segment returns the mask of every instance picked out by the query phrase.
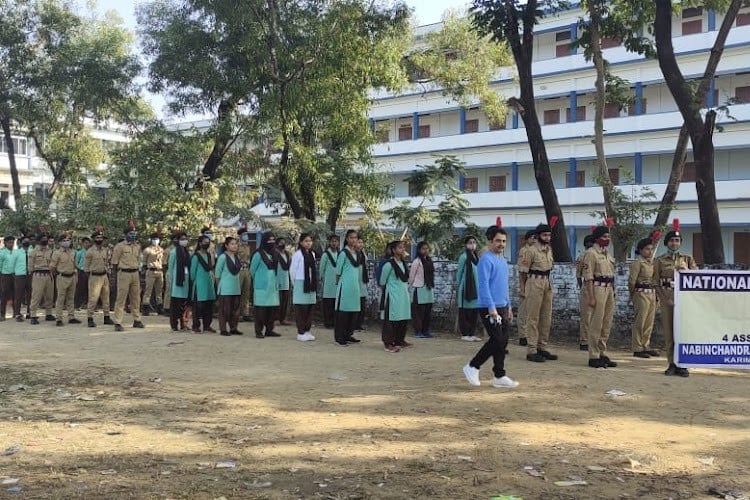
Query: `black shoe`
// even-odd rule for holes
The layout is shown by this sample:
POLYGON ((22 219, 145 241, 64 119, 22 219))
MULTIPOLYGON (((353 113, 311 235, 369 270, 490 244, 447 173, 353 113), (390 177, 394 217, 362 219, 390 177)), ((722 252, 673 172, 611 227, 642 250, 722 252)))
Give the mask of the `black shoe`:
POLYGON ((527 338, 519 338, 519 345, 522 346, 526 346, 528 345, 528 341, 527 338))
POLYGON ((654 357, 658 357, 660 356, 660 352, 656 350, 649 350, 645 351, 648 355, 654 357))
POLYGON ((242 315, 242 321, 245 322, 253 322, 253 320, 252 316, 248 315, 244 315, 243 317, 242 315))
POLYGON ((336 345, 337 345, 341 347, 346 347, 350 344, 345 340, 341 341, 337 340, 335 341, 336 345))
POLYGON ((68 321, 69 324, 81 324, 82 322, 76 318, 73 318, 68 321))
POLYGON ((37 318, 33 318, 30 320, 30 324, 33 325, 37 325, 39 324, 39 320, 37 318))
POLYGON ((150 316, 150 308, 144 308, 142 311, 142 315, 145 316, 150 316))
POLYGON ((255 337, 259 339, 264 339, 265 337, 265 335, 261 333, 256 333, 255 337))
POLYGON ((226 331, 221 331, 220 334, 222 336, 231 336, 231 333, 226 331))
POLYGON ((648 353, 647 351, 637 351, 639 352, 634 352, 633 355, 635 357, 647 359, 651 357, 648 353))
POLYGON ((536 353, 540 355, 543 357, 547 360, 557 360, 558 356, 551 353, 547 351, 542 349, 538 349, 536 353))
POLYGON ((114 323, 110 317, 108 316, 104 316, 103 324, 106 325, 114 325, 114 323))
POLYGON ((88 318, 87 322, 87 326, 90 328, 92 328, 96 327, 96 325, 93 319, 94 318, 88 318))
POLYGON ((612 361, 606 356, 600 356, 600 359, 605 366, 605 368, 613 367, 617 367, 617 363, 613 361, 612 361))
POLYGON ((31 315, 30 314, 26 314, 25 319, 27 320, 31 319, 31 315))
POLYGON ((579 344, 579 350, 582 351, 588 351, 589 347, 588 344, 579 344))
POLYGON ((23 316, 21 315, 19 315, 15 317, 16 322, 23 322, 25 321, 23 316))
POLYGON ((124 328, 119 324, 115 324, 114 327, 114 331, 119 332, 123 332, 124 330, 124 328))
POLYGON ((53 315, 46 315, 45 317, 45 321, 56 321, 56 317, 53 315))
POLYGON ((358 339, 357 339, 352 336, 351 336, 346 339, 347 344, 348 343, 359 343, 362 341, 358 339))
POLYGON ((537 352, 538 353, 530 353, 525 356, 528 361, 541 363, 546 361, 546 359, 544 356, 537 352))
POLYGON ((689 373, 688 369, 679 367, 677 367, 677 375, 681 377, 689 377, 689 373))
POLYGON ((674 363, 670 363, 667 369, 664 373, 668 376, 673 376, 678 374, 678 368, 674 363))
POLYGON ((56 322, 56 326, 59 327, 65 326, 64 325, 64 324, 62 320, 57 320, 56 322))
POLYGON ((145 325, 140 321, 134 321, 133 326, 133 328, 145 328, 145 325))
POLYGON ((229 333, 232 335, 240 335, 240 336, 244 334, 244 333, 238 330, 231 330, 229 333))
POLYGON ((281 337, 281 335, 276 332, 272 331, 271 332, 267 332, 265 335, 265 337, 281 337))
POLYGON ((589 367, 598 368, 607 368, 607 365, 600 359, 589 359, 588 361, 588 365, 589 367))

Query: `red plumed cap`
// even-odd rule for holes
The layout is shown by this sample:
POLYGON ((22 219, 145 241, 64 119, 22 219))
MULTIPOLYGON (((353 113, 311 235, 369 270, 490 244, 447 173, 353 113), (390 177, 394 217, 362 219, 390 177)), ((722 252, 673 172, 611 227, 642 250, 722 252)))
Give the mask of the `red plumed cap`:
POLYGON ((551 217, 549 221, 549 224, 551 228, 554 228, 558 222, 559 218, 557 215, 555 215, 551 217))
POLYGON ((675 218, 674 220, 673 218, 673 224, 672 224, 674 232, 675 230, 676 232, 680 230, 680 223, 679 219, 675 218))
POLYGON ((605 225, 609 228, 611 229, 614 225, 614 218, 610 217, 608 217, 607 219, 606 217, 605 225))
POLYGON ((496 226, 499 228, 503 227, 502 226, 502 219, 499 215, 496 219, 496 226))
POLYGON ((656 230, 652 232, 650 238, 652 242, 657 242, 660 240, 661 236, 661 232, 657 230, 656 230))

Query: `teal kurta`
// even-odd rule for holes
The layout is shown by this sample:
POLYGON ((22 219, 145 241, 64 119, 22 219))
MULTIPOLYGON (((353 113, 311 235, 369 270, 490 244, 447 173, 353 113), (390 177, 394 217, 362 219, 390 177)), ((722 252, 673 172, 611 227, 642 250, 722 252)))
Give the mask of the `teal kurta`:
MULTIPOLYGON (((346 248, 340 252, 337 259, 336 274, 339 277, 337 289, 336 304, 336 310, 347 312, 360 312, 360 297, 361 289, 360 282, 362 270, 360 266, 354 267, 347 256, 350 249, 346 248)), ((356 252, 352 256, 356 263, 356 252)))
POLYGON ((323 283, 323 298, 336 298, 337 293, 336 274, 336 266, 337 254, 330 249, 322 254, 319 273, 323 283))
POLYGON ((294 281, 293 294, 292 300, 293 304, 306 305, 313 304, 317 304, 317 296, 316 292, 304 292, 304 279, 299 279, 294 281))
MULTIPOLYGON (((227 253, 222 253, 218 258, 216 263, 215 274, 218 284, 217 288, 219 296, 226 296, 241 295, 240 280, 240 271, 236 275, 231 273, 227 266, 227 253)), ((240 266, 239 260, 237 261, 238 269, 240 266)))
MULTIPOLYGON (((466 300, 464 297, 464 293, 466 282, 466 269, 467 253, 463 252, 459 257, 457 267, 456 281, 458 286, 457 297, 457 303, 459 308, 470 309, 478 308, 478 299, 470 300, 466 300)), ((471 265, 473 273, 473 280, 475 284, 475 290, 479 291, 478 278, 477 265, 473 263, 471 265)))
POLYGON ((12 255, 13 269, 13 274, 17 276, 26 276, 28 269, 27 265, 28 261, 28 257, 29 249, 25 249, 22 247, 14 250, 12 255))
MULTIPOLYGON (((383 266, 380 279, 380 285, 385 287, 385 306, 388 311, 388 318, 384 318, 385 311, 381 311, 381 319, 386 319, 390 321, 402 321, 411 319, 410 303, 408 287, 407 283, 400 280, 394 271, 391 262, 387 261, 383 266)), ((401 262, 397 264, 405 274, 407 273, 405 264, 401 262)))
POLYGON ((5 274, 13 274, 13 250, 3 247, 5 248, 0 249, 0 273, 5 274))
POLYGON ((171 297, 185 299, 189 298, 189 285, 190 281, 189 266, 185 274, 184 281, 182 286, 177 286, 177 250, 173 249, 169 256, 168 267, 171 278, 171 297))
MULTIPOLYGON (((260 253, 265 251, 261 250, 254 253, 251 259, 250 270, 253 281, 253 291, 254 305, 264 307, 278 307, 280 304, 277 273, 276 269, 268 269, 261 257, 260 253)), ((272 256, 266 254, 270 260, 272 256)))
MULTIPOLYGON (((192 299, 198 301, 212 301, 216 300, 216 294, 214 282, 214 276, 213 271, 206 271, 198 260, 198 254, 196 253, 191 257, 190 275, 193 288, 192 299)), ((210 268, 213 268, 214 261, 210 255, 202 255, 203 261, 208 261, 210 268)))
MULTIPOLYGON (((277 269, 278 290, 290 290, 290 275, 288 270, 284 270, 281 265, 280 263, 277 269)), ((284 261, 285 265, 288 265, 291 259, 291 258, 284 250, 279 253, 279 259, 284 261)))
POLYGON ((76 266, 78 270, 83 270, 86 252, 85 248, 81 248, 76 251, 75 257, 76 265, 76 266))

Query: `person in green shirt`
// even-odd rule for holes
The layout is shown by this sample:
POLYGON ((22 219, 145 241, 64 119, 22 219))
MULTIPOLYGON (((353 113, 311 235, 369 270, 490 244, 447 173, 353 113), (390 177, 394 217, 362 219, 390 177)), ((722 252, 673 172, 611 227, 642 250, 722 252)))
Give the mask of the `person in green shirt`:
POLYGON ((21 313, 21 309, 24 302, 27 306, 26 313, 26 317, 30 318, 31 281, 28 275, 28 257, 31 247, 30 236, 24 235, 21 238, 21 245, 12 254, 13 263, 14 285, 14 300, 13 304, 14 312, 14 316, 17 322, 24 322, 24 317, 21 313))
POLYGON ((227 237, 222 246, 222 251, 217 260, 215 273, 218 284, 218 296, 219 324, 221 336, 240 335, 244 334, 237 329, 241 310, 240 303, 241 296, 240 275, 242 264, 237 254, 238 248, 238 240, 232 237, 227 237))
POLYGON ((356 230, 347 230, 344 249, 338 255, 336 269, 337 285, 336 313, 334 330, 335 342, 340 346, 345 346, 351 343, 361 342, 353 336, 356 321, 360 308, 360 294, 361 290, 360 279, 362 271, 362 266, 367 265, 362 255, 358 254, 357 249, 358 234, 356 230))
POLYGON ((255 251, 250 261, 250 270, 253 281, 253 294, 255 329, 256 338, 279 337, 280 335, 272 330, 279 305, 279 296, 277 272, 279 265, 279 254, 276 248, 276 239, 272 232, 267 232, 262 235, 260 248, 255 251))
POLYGON ((0 321, 5 321, 7 310, 7 302, 13 299, 14 285, 13 264, 12 260, 13 249, 15 242, 15 237, 11 236, 6 236, 3 241, 4 245, 0 250, 0 299, 2 302, 0 305, 0 321))
POLYGON ((382 298, 382 332, 381 336, 386 352, 397 353, 403 348, 413 345, 405 340, 406 333, 411 316, 408 286, 408 269, 403 260, 405 253, 405 247, 402 241, 396 240, 388 244, 391 257, 383 266, 378 283, 384 288, 382 298))
POLYGON ((193 312, 192 329, 193 333, 213 333, 217 332, 211 326, 214 304, 216 300, 216 293, 214 285, 214 268, 216 263, 213 257, 208 251, 212 241, 204 235, 199 238, 191 260, 190 273, 190 279, 192 286, 191 298, 193 305, 193 312))
POLYGON ((336 296, 337 292, 336 269, 336 264, 339 251, 340 237, 335 234, 331 234, 328 238, 328 247, 321 257, 319 274, 321 278, 323 286, 323 295, 322 304, 324 328, 334 328, 336 296))

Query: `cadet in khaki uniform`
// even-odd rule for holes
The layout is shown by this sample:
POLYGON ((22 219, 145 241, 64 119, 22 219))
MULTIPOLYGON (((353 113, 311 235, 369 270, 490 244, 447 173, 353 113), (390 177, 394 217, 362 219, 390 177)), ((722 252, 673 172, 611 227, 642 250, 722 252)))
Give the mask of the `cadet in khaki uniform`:
POLYGON ((133 328, 144 328, 140 314, 140 281, 138 272, 139 260, 141 250, 137 238, 137 233, 134 225, 131 220, 130 226, 124 230, 126 239, 115 246, 112 255, 111 262, 117 271, 117 293, 114 313, 115 331, 124 331, 122 324, 126 302, 129 298, 131 311, 134 321, 133 328))
POLYGON ((84 262, 84 272, 88 274, 89 278, 88 283, 87 326, 92 328, 96 326, 93 317, 97 302, 101 299, 105 325, 112 325, 114 324, 110 317, 110 285, 108 273, 109 263, 109 250, 104 244, 104 236, 102 230, 97 230, 92 234, 93 246, 87 250, 84 262))
MULTIPOLYGON (((519 299, 518 318, 518 323, 519 345, 523 346, 527 346, 528 344, 527 338, 525 330, 526 324, 526 300, 522 295, 519 299)), ((525 236, 525 245, 519 250, 518 257, 518 263, 523 262, 527 251, 530 248, 536 243, 536 235, 535 230, 528 230, 525 236)))
POLYGON ((654 276, 653 245, 651 238, 647 238, 639 241, 636 246, 639 257, 631 264, 628 285, 630 295, 635 311, 635 316, 632 331, 632 344, 634 357, 647 358, 660 355, 658 351, 650 350, 650 340, 653 329, 656 306, 656 288, 653 281, 654 276))
POLYGON ((50 321, 54 321, 55 317, 52 313, 52 309, 54 290, 54 280, 50 270, 50 265, 52 258, 53 251, 49 246, 49 236, 45 231, 37 236, 38 245, 29 253, 28 260, 28 271, 32 278, 31 288, 32 288, 30 311, 31 318, 30 323, 35 325, 39 323, 37 316, 37 311, 42 301, 44 304, 46 316, 45 320, 50 321))
POLYGON ((68 233, 64 233, 60 238, 60 248, 53 253, 49 268, 53 276, 56 276, 57 294, 57 298, 55 308, 56 326, 63 326, 63 308, 67 309, 68 322, 71 324, 81 324, 80 320, 75 318, 75 295, 77 284, 76 254, 71 248, 71 238, 68 233))
POLYGON ((249 267, 252 252, 249 244, 250 238, 246 228, 242 227, 237 231, 239 242, 238 249, 236 254, 239 259, 241 264, 240 279, 240 291, 241 289, 240 305, 242 320, 246 322, 252 321, 250 310, 252 295, 252 282, 249 267))
POLYGON ((666 345, 667 356, 669 365, 664 374, 670 376, 674 375, 688 377, 690 372, 685 368, 677 367, 674 362, 674 335, 673 326, 674 304, 674 275, 681 270, 695 270, 697 266, 693 257, 679 252, 682 241, 681 234, 679 230, 679 222, 676 218, 673 223, 673 230, 668 232, 665 237, 665 242, 667 249, 666 253, 657 258, 655 264, 655 281, 658 287, 660 298, 660 310, 662 329, 666 345))
POLYGON ((610 242, 610 229, 606 226, 597 226, 593 232, 595 242, 592 248, 584 255, 584 271, 583 276, 589 299, 589 305, 592 309, 591 323, 589 329, 589 357, 588 366, 595 368, 617 367, 617 363, 612 361, 606 356, 607 342, 610 333, 614 310, 614 273, 615 269, 614 260, 607 250, 610 242))
POLYGON ((557 356, 546 350, 550 334, 553 293, 550 282, 550 273, 554 263, 554 259, 550 245, 551 237, 551 227, 546 224, 540 224, 536 229, 537 242, 526 250, 518 268, 520 275, 520 288, 519 295, 524 298, 526 319, 525 324, 525 332, 528 343, 526 360, 534 362, 543 362, 547 360, 556 360, 557 356))
POLYGON ((152 311, 151 304, 152 293, 156 293, 155 301, 158 315, 163 312, 163 299, 164 277, 163 269, 164 251, 160 244, 160 235, 157 233, 151 233, 151 244, 143 250, 142 260, 145 271, 145 289, 143 297, 143 314, 147 316, 152 311))
POLYGON ((588 252, 594 243, 593 235, 587 235, 584 239, 584 243, 585 251, 576 259, 576 277, 579 290, 579 314, 580 318, 579 339, 579 347, 581 351, 588 351, 588 338, 591 319, 591 309, 588 304, 589 300, 587 293, 587 287, 583 286, 583 272, 585 268, 584 260, 586 252, 588 252))

